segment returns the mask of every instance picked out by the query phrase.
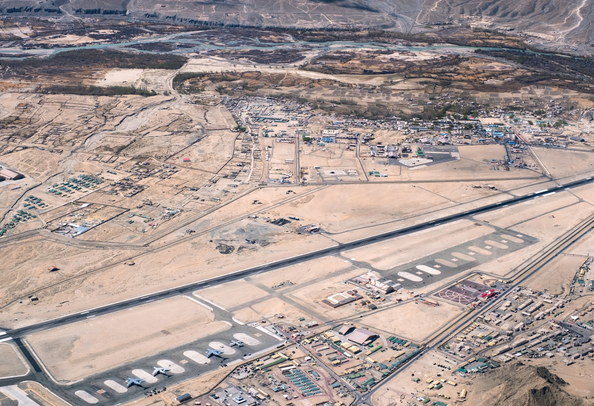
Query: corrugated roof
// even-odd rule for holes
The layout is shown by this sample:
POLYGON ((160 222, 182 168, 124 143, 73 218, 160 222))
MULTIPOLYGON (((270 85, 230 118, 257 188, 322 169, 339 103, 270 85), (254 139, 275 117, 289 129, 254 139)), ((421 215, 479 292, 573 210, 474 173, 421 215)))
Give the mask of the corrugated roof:
POLYGON ((377 334, 365 329, 356 329, 348 338, 349 340, 358 344, 363 344, 371 338, 377 336, 377 334))

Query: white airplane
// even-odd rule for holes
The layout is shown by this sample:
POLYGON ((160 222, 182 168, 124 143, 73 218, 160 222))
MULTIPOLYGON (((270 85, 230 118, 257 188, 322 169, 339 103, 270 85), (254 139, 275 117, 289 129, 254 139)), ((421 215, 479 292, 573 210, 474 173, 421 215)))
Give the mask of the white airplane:
POLYGON ((144 380, 140 378, 129 378, 129 377, 127 378, 126 387, 129 388, 134 385, 142 387, 142 382, 143 384, 144 380))
POLYGON ((167 375, 166 373, 171 370, 169 368, 161 367, 154 367, 154 371, 153 371, 152 375, 155 376, 159 374, 167 375))
POLYGON ((221 356, 223 352, 220 350, 209 349, 206 353, 206 355, 209 359, 211 356, 215 356, 219 357, 221 356))
POLYGON ((230 346, 234 346, 243 347, 244 343, 243 342, 238 340, 239 341, 231 341, 230 346))

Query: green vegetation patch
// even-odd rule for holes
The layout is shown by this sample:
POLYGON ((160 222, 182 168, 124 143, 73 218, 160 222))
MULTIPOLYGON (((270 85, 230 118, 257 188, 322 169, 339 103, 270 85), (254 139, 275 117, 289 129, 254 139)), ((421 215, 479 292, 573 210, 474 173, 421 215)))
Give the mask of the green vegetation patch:
POLYGON ((43 87, 40 91, 47 94, 71 94, 82 95, 105 96, 130 95, 153 96, 157 94, 154 90, 147 90, 135 88, 134 86, 115 86, 107 87, 91 86, 75 85, 71 86, 63 85, 54 85, 56 86, 43 87))

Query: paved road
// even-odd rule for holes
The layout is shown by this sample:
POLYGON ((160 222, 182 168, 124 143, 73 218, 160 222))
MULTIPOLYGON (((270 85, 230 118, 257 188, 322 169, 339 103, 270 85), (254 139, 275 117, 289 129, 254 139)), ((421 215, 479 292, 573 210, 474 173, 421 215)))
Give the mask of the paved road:
POLYGON ((592 178, 584 179, 546 189, 527 195, 513 198, 497 203, 491 204, 464 212, 408 227, 374 236, 297 256, 272 263, 262 265, 217 277, 162 291, 137 298, 107 305, 97 308, 20 328, 6 331, 6 337, 21 337, 34 332, 45 330, 93 317, 137 306, 151 301, 160 300, 227 282, 243 278, 247 276, 293 265, 306 261, 313 260, 324 256, 337 254, 343 251, 360 247, 427 229, 437 225, 451 222, 501 208, 509 205, 518 204, 539 197, 562 191, 567 188, 572 188, 592 183, 592 178))
POLYGON ((476 311, 462 315, 464 316, 443 329, 442 332, 433 337, 422 351, 406 363, 388 379, 381 382, 370 391, 362 395, 361 402, 372 405, 372 397, 381 387, 390 381, 396 376, 404 372, 409 365, 427 353, 438 348, 465 328, 478 317, 485 314, 500 305, 509 295, 513 293, 515 288, 519 286, 549 263, 569 247, 578 241, 592 229, 594 223, 594 219, 592 216, 584 222, 564 235, 561 240, 553 243, 546 248, 542 254, 537 257, 523 268, 514 277, 514 282, 509 287, 506 292, 483 306, 476 311))

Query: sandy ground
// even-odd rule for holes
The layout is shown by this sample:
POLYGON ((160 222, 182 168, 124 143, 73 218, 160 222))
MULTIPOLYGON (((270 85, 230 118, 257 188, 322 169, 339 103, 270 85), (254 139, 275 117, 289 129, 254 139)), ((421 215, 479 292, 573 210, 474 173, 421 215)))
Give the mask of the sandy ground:
POLYGON ((531 200, 512 206, 476 216, 477 219, 487 221, 492 224, 499 227, 505 228, 513 226, 547 213, 551 213, 557 209, 578 203, 579 199, 569 192, 563 192, 548 196, 539 198, 535 200, 531 200))
POLYGON ((569 287, 575 275, 579 270, 580 266, 585 262, 586 258, 562 254, 549 263, 532 278, 525 282, 526 286, 538 291, 543 291, 555 295, 560 295, 569 291, 569 287))
POLYGON ((257 299, 260 299, 268 295, 268 293, 244 280, 239 280, 203 290, 196 291, 194 294, 205 298, 226 309, 232 308, 257 299))
POLYGON ((419 213, 414 216, 402 219, 389 221, 379 225, 358 228, 353 230, 333 235, 332 238, 337 241, 342 242, 356 241, 356 240, 375 235, 403 228, 417 224, 424 223, 433 220, 437 220, 444 217, 476 208, 487 204, 499 202, 507 199, 506 195, 500 194, 494 196, 458 205, 452 204, 448 207, 443 209, 424 213, 419 213))
POLYGON ((431 351, 416 361, 413 365, 409 366, 397 375, 390 379, 388 383, 375 392, 372 398, 373 405, 377 406, 400 405, 406 405, 408 401, 415 405, 416 398, 423 396, 427 396, 433 401, 438 400, 447 404, 453 404, 457 398, 457 392, 466 389, 470 392, 472 391, 472 383, 465 379, 453 374, 456 368, 454 361, 448 363, 444 355, 435 351, 431 351), (441 379, 452 380, 458 384, 456 387, 446 384, 439 390, 428 390, 426 380, 429 379, 437 380, 441 379), (441 393, 451 398, 450 400, 438 397, 437 393, 441 393), (443 369, 433 364, 438 364, 450 367, 450 370, 443 369), (415 383, 411 378, 419 378, 421 382, 415 383))
MULTIPOLYGON (((317 279, 326 277, 336 272, 340 272, 346 270, 351 267, 351 264, 338 257, 328 256, 315 260, 302 263, 289 267, 277 270, 252 277, 251 279, 257 282, 261 283, 270 288, 277 286, 281 283, 289 281, 293 284, 297 285, 317 279)), ((278 290, 290 289, 291 285, 287 284, 278 290)))
POLYGON ((580 203, 557 210, 550 214, 546 214, 528 221, 522 223, 513 227, 513 230, 522 233, 526 233, 543 241, 551 241, 566 232, 594 213, 594 206, 587 203, 580 203))
POLYGON ((364 247, 344 252, 343 256, 359 261, 364 261, 381 270, 387 270, 404 263, 418 259, 452 246, 486 235, 494 231, 492 228, 475 224, 465 219, 454 223, 438 226, 431 229, 364 247), (447 246, 443 243, 447 237, 447 246))
POLYGON ((302 312, 278 298, 273 298, 254 305, 252 307, 257 313, 266 318, 270 318, 272 322, 285 322, 294 325, 299 325, 302 323, 298 319, 303 317, 307 321, 311 321, 312 317, 308 314, 302 312), (280 314, 284 316, 283 319, 276 320, 276 316, 280 314))
POLYGON ((329 306, 320 302, 329 296, 352 289, 352 285, 346 285, 344 281, 367 272, 367 269, 359 268, 334 277, 329 277, 297 289, 285 295, 297 301, 302 305, 312 310, 316 313, 330 320, 359 315, 367 310, 363 310, 354 303, 333 309, 329 306))
MULTIPOLYGON (((505 255, 487 263, 482 264, 476 268, 484 272, 491 273, 495 275, 508 276, 511 272, 515 270, 523 263, 535 255, 546 246, 578 224, 594 212, 594 208, 590 205, 586 203, 579 203, 543 215, 522 223, 509 230, 509 235, 513 235, 525 233, 540 240, 537 243, 515 252, 505 255)), ((538 198, 533 204, 536 212, 541 211, 538 206, 538 198)), ((505 216, 501 215, 502 221, 505 221, 505 216)), ((531 213, 527 207, 525 213, 531 213)), ((503 209, 499 211, 504 211, 508 209, 503 209)), ((543 204, 544 200, 539 203, 543 204)))
POLYGON ((9 344, 3 343, 0 346, 0 377, 6 377, 23 375, 27 373, 28 369, 21 358, 17 352, 16 348, 9 344))
POLYGON ((136 85, 137 81, 141 78, 143 71, 142 69, 115 69, 107 72, 103 80, 99 82, 100 85, 105 86, 129 86, 136 85))
MULTIPOLYGON (((3 249, 1 254, 4 271, 0 275, 0 297, 3 304, 7 303, 19 297, 27 297, 41 287, 55 284, 75 276, 128 257, 133 254, 133 251, 122 251, 113 249, 107 257, 104 250, 94 250, 71 246, 59 242, 44 240, 40 238, 34 238, 19 242, 3 249), (56 272, 48 272, 49 265, 60 269, 56 272)), ((45 300, 42 295, 39 300, 45 300)), ((60 304, 55 302, 54 306, 60 304)))
POLYGON ((44 289, 38 293, 40 299, 35 306, 25 301, 21 304, 16 302, 0 310, 0 324, 4 326, 20 326, 114 302, 128 298, 140 296, 160 290, 190 283, 282 259, 290 256, 336 245, 335 243, 320 235, 306 236, 297 236, 293 234, 281 234, 275 243, 264 247, 257 247, 239 252, 235 250, 232 254, 224 255, 215 249, 216 243, 209 241, 214 238, 238 238, 237 226, 219 230, 215 233, 194 238, 186 242, 160 250, 143 254, 134 258, 134 266, 122 263, 82 277, 66 281, 59 287, 44 289), (18 315, 18 322, 13 319, 18 315))
POLYGON ((446 199, 411 185, 403 185, 392 184, 388 185, 357 185, 333 186, 325 189, 296 201, 290 203, 288 207, 282 206, 275 210, 270 211, 270 215, 279 215, 290 211, 294 216, 303 218, 305 222, 319 224, 323 229, 332 233, 344 232, 356 227, 368 226, 381 221, 393 220, 428 211, 432 211, 440 208, 449 207, 452 203, 446 199))
POLYGON ((459 315, 464 311, 461 307, 455 306, 444 301, 440 300, 439 306, 433 307, 418 303, 412 302, 386 310, 380 312, 360 319, 361 323, 367 325, 372 329, 374 328, 409 339, 415 342, 422 342, 452 319, 459 315))
POLYGON ((587 176, 586 174, 594 172, 594 155, 591 153, 549 148, 533 148, 533 150, 543 163, 553 177, 559 179, 569 177, 574 175, 587 176))
POLYGON ((43 399, 43 406, 71 406, 70 404, 59 397, 45 387, 40 384, 36 382, 30 381, 25 381, 20 383, 19 382, 19 387, 29 394, 33 395, 34 399, 43 399))
POLYGON ((229 325, 221 321, 214 321, 214 315, 205 308, 183 297, 176 297, 130 309, 129 311, 119 312, 45 331, 28 336, 27 340, 55 378, 61 381, 72 381, 89 376, 167 349, 173 348, 228 329, 229 325))
POLYGON ((586 257, 589 256, 594 255, 594 231, 591 231, 586 234, 579 240, 569 247, 566 251, 567 254, 577 255, 586 257))

